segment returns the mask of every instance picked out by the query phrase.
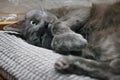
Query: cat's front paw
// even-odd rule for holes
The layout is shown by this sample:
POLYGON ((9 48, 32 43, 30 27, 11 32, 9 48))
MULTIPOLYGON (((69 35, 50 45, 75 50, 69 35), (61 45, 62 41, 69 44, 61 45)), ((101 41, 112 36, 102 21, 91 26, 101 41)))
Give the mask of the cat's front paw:
POLYGON ((62 34, 56 35, 55 35, 52 41, 51 46, 54 50, 59 51, 79 51, 84 48, 85 48, 87 44, 87 40, 83 38, 83 36, 79 34, 72 32, 67 32, 62 34))

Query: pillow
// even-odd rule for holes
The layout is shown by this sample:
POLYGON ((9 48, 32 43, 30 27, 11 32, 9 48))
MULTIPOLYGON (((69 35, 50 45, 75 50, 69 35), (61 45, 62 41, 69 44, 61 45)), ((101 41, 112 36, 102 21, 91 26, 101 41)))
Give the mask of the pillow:
POLYGON ((5 79, 10 80, 96 80, 86 76, 79 76, 72 74, 74 75, 67 74, 63 74, 56 72, 54 68, 54 64, 58 58, 62 57, 63 56, 54 52, 53 51, 38 47, 31 45, 27 43, 23 40, 22 39, 17 37, 13 35, 7 34, 10 33, 14 33, 16 32, 0 31, 0 75, 4 77, 5 79))

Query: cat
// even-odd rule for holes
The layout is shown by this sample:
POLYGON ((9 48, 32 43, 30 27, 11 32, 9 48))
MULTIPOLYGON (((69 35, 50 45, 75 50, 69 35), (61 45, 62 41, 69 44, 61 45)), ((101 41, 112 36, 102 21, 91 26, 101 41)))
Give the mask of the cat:
MULTIPOLYGON (((40 36, 38 38, 42 41, 39 41, 40 46, 48 47, 43 45, 43 41, 47 44, 49 43, 49 48, 54 50, 59 53, 60 51, 60 53, 64 52, 64 54, 68 54, 72 52, 73 54, 69 56, 65 56, 63 57, 55 63, 55 69, 60 72, 65 73, 72 73, 80 75, 87 75, 98 79, 105 80, 120 80, 120 55, 119 56, 120 49, 119 51, 120 43, 119 41, 120 37, 119 31, 120 29, 120 10, 119 12, 120 6, 120 1, 117 2, 112 4, 93 4, 92 7, 81 7, 77 9, 75 9, 66 14, 60 18, 56 20, 49 25, 47 23, 47 27, 44 29, 46 30, 38 31, 40 36), (43 37, 44 35, 45 37, 46 33, 48 38, 43 37), (74 55, 78 55, 79 53, 79 56, 72 56, 74 55), (44 41, 44 40, 46 40, 48 41, 44 41)), ((29 38, 34 35, 27 36, 29 33, 24 37, 28 38, 25 40, 29 40, 34 41, 34 39, 29 39, 29 38)), ((37 21, 35 19, 35 24, 41 20, 37 21)), ((27 22, 25 20, 24 24, 27 22)), ((26 26, 30 27, 27 25, 26 25, 26 26)), ((28 30, 28 29, 29 28, 25 29, 28 30)))
MULTIPOLYGON (((75 39, 71 34, 67 35, 69 34, 66 35, 66 33, 73 33, 69 31, 69 29, 77 33, 78 35, 78 33, 83 36, 82 38, 83 40, 83 38, 87 40, 87 45, 85 45, 85 47, 79 48, 81 55, 82 56, 75 56, 71 55, 67 56, 64 56, 56 61, 55 65, 55 69, 59 72, 63 73, 67 73, 81 75, 85 75, 102 80, 120 80, 120 49, 119 51, 120 45, 120 21, 120 1, 117 2, 112 4, 93 4, 93 6, 88 9, 87 14, 81 15, 81 17, 79 12, 78 14, 80 17, 74 17, 76 13, 71 15, 66 18, 64 17, 57 22, 55 22, 52 26, 51 31, 53 34, 54 35, 52 45, 55 49, 55 50, 64 51, 66 50, 66 47, 64 50, 64 46, 67 47, 67 52, 72 50, 70 44, 67 43, 67 41, 69 42, 70 40, 75 39), (81 21, 79 20, 83 20, 82 22, 84 23, 81 27, 81 21), (77 29, 75 28, 74 30, 74 28, 77 24, 77 29), (61 37, 60 39, 58 36, 58 35, 61 37), (82 16, 86 15, 85 16, 85 17, 82 16), (63 43, 62 45, 60 44, 63 43)), ((74 44, 72 44, 72 48, 75 50, 73 47, 74 47, 74 44)), ((79 39, 76 39, 76 43, 78 40, 79 39)), ((71 42, 74 43, 75 41, 71 42)))

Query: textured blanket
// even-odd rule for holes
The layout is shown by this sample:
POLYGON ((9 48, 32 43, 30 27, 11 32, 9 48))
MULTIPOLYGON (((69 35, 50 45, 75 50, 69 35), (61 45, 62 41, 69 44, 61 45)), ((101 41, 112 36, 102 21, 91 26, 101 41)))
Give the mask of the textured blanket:
POLYGON ((94 79, 89 78, 91 77, 81 76, 66 74, 61 74, 55 71, 54 66, 55 61, 59 58, 61 57, 61 55, 53 52, 53 51, 45 49, 31 45, 27 43, 23 40, 13 35, 6 34, 9 32, 1 31, 0 32, 0 75, 1 75, 7 79, 10 80, 96 80, 94 79))

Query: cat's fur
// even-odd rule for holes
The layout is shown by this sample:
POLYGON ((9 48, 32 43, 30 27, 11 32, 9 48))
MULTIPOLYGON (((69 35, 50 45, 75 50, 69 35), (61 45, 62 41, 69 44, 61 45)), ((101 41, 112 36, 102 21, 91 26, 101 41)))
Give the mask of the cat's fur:
MULTIPOLYGON (((82 28, 80 25, 80 17, 71 19, 72 16, 65 20, 61 20, 53 25, 52 31, 54 35, 54 39, 57 34, 59 34, 60 35, 68 32, 66 27, 70 27, 72 29, 72 26, 74 29, 74 24, 75 22, 79 22, 75 25, 79 24, 79 30, 77 30, 75 31, 83 35, 86 40, 87 38, 88 44, 86 47, 82 48, 79 48, 79 50, 81 49, 81 56, 66 56, 62 58, 55 63, 55 69, 60 72, 65 73, 74 73, 79 75, 84 74, 82 75, 86 75, 103 80, 120 80, 120 39, 120 1, 119 1, 113 4, 101 5, 103 4, 97 5, 93 5, 92 9, 91 7, 90 9, 90 13, 88 10, 87 18, 85 18, 85 23, 82 28), (62 29, 63 25, 65 29, 63 30, 62 29), (53 30, 55 29, 56 31, 53 30), (65 30, 66 29, 66 32, 65 30)), ((72 50, 67 43, 67 42, 62 35, 62 42, 66 43, 67 44, 60 45, 60 44, 56 39, 57 46, 53 47, 56 48, 57 50, 61 50, 61 47, 65 46, 63 45, 67 46, 67 47, 69 51, 72 50)), ((72 36, 69 38, 66 34, 65 39, 67 36, 68 41, 72 38, 74 38, 74 36, 72 36)), ((78 40, 77 38, 76 41, 78 40)), ((53 44, 55 41, 52 43, 53 44)), ((73 28, 73 32, 74 30, 73 28)), ((62 50, 64 50, 63 48, 62 50)))

